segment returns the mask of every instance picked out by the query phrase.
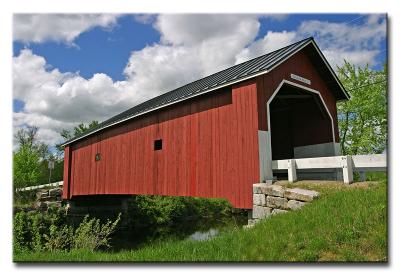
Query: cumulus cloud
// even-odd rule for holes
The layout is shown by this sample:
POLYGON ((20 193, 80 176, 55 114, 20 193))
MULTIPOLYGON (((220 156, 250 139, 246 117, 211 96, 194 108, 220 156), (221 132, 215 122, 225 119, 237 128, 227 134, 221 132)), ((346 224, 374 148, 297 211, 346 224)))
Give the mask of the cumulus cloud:
MULTIPOLYGON (((61 141, 59 133, 62 129, 70 129, 77 125, 76 124, 58 120, 47 116, 36 113, 19 112, 13 114, 13 132, 16 133, 20 128, 24 128, 28 125, 33 125, 39 128, 37 135, 39 141, 43 142, 50 145, 54 145, 61 141)), ((18 147, 14 142, 14 150, 18 147)))
POLYGON ((128 88, 132 91, 137 91, 143 98, 152 97, 177 87, 185 82, 189 81, 201 74, 200 60, 187 48, 182 46, 176 47, 155 44, 157 45, 146 47, 139 51, 132 52, 128 63, 124 71, 127 80, 130 84, 128 88))
POLYGON ((236 57, 236 63, 240 63, 264 54, 278 49, 288 45, 295 42, 297 36, 295 31, 289 31, 291 32, 286 31, 278 32, 268 31, 266 35, 262 38, 258 40, 253 43, 248 47, 243 49, 236 57))
POLYGON ((265 36, 252 43, 236 55, 236 63, 240 63, 249 59, 253 58, 307 37, 313 36, 330 64, 335 68, 342 65, 345 60, 358 66, 363 66, 367 64, 373 66, 377 64, 377 58, 380 52, 380 45, 386 37, 386 20, 384 16, 377 14, 365 16, 365 22, 359 25, 355 24, 328 22, 330 21, 310 20, 303 21, 298 28, 292 31, 284 31, 280 32, 268 31, 265 36))
POLYGON ((13 58, 13 84, 14 98, 26 102, 23 111, 18 113, 14 113, 14 126, 19 127, 26 125, 34 125, 40 128, 38 134, 41 138, 46 132, 46 141, 51 140, 50 144, 54 144, 60 139, 58 132, 63 129, 67 129, 82 122, 88 122, 94 119, 103 120, 135 104, 135 100, 139 99, 134 95, 130 95, 125 91, 127 81, 113 82, 111 78, 104 74, 95 74, 92 78, 88 79, 83 78, 77 74, 71 73, 61 73, 58 69, 48 70, 48 65, 43 57, 33 54, 31 50, 25 49, 20 52, 19 56, 13 58))
POLYGON ((115 25, 118 17, 118 15, 112 14, 15 14, 13 20, 14 20, 13 25, 14 25, 13 34, 14 40, 26 43, 34 42, 35 43, 41 43, 47 41, 51 41, 71 43, 82 33, 95 27, 110 28, 115 25))
POLYGON ((154 96, 182 85, 235 64, 235 55, 255 39, 259 29, 259 22, 257 16, 253 15, 177 15, 167 14, 158 16, 152 22, 154 27, 161 33, 161 43, 148 46, 141 50, 132 52, 128 63, 124 71, 127 80, 130 84, 129 89, 138 93, 147 93, 142 97, 154 96))
MULTIPOLYGON (((171 47, 180 51, 184 48, 186 54, 184 59, 196 59, 193 65, 200 74, 202 76, 218 71, 234 64, 235 62, 235 55, 255 39, 258 33, 260 25, 257 15, 227 15, 215 14, 211 15, 205 14, 193 14, 179 15, 167 14, 158 16, 153 26, 161 33, 161 45, 171 47)), ((184 71, 188 68, 181 68, 184 71)), ((197 73, 194 77, 200 76, 197 73)))
POLYGON ((232 15, 210 14, 185 14, 181 15, 169 14, 163 14, 158 17, 154 27, 159 30, 162 35, 161 40, 166 43, 171 43, 175 45, 183 44, 188 46, 193 45, 197 45, 204 42, 221 38, 234 36, 236 40, 240 35, 253 36, 257 35, 258 29, 260 24, 256 15, 232 15))
POLYGON ((335 66, 339 66, 343 64, 345 59, 351 63, 362 66, 367 64, 372 65, 376 65, 378 55, 381 42, 386 38, 386 20, 384 16, 374 14, 366 17, 364 23, 360 25, 354 24, 336 23, 325 21, 319 21, 315 20, 305 21, 299 26, 297 33, 298 37, 314 36, 319 46, 331 64, 335 66))
MULTIPOLYGON (((151 25, 160 32, 161 38, 159 42, 131 53, 124 71, 125 77, 124 81, 114 81, 106 74, 96 74, 87 79, 74 72, 60 72, 57 68, 53 69, 46 61, 44 57, 36 55, 29 49, 22 50, 19 55, 13 58, 13 70, 14 98, 25 102, 24 110, 14 114, 14 127, 24 127, 24 125, 35 125, 39 127, 39 139, 52 145, 60 141, 58 133, 61 129, 69 129, 81 122, 102 121, 137 104, 187 83, 225 68, 277 49, 308 36, 315 36, 319 45, 332 65, 341 64, 343 58, 357 64, 374 63, 379 52, 379 45, 386 36, 386 23, 380 16, 370 16, 362 27, 355 27, 344 24, 319 21, 305 21, 297 29, 289 31, 267 31, 265 35, 256 39, 260 28, 259 17, 254 15, 168 15, 135 16, 136 21, 151 25)), ((30 41, 43 41, 56 36, 58 40, 71 42, 79 34, 47 35, 39 28, 39 34, 31 34, 30 41)), ((103 18, 101 26, 112 26, 116 20, 103 18)), ((273 20, 284 20, 284 16, 274 15, 273 20)), ((93 27, 95 23, 78 28, 81 30, 93 27)), ((77 27, 68 28, 73 34, 77 27)))
POLYGON ((133 16, 135 21, 139 23, 145 24, 149 24, 154 22, 154 21, 157 17, 157 15, 155 14, 136 14, 133 16))

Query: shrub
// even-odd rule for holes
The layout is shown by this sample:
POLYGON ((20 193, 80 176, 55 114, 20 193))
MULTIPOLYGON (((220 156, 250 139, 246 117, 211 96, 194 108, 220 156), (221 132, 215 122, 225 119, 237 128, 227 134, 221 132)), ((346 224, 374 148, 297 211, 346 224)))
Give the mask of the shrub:
POLYGON ((100 220, 95 218, 90 219, 87 214, 74 233, 72 241, 72 249, 81 249, 85 250, 94 251, 100 248, 106 247, 106 248, 110 247, 109 243, 110 239, 110 235, 115 231, 116 227, 120 220, 121 215, 119 214, 117 219, 113 222, 109 220, 104 224, 100 224, 100 220))
POLYGON ((39 251, 44 249, 46 242, 45 235, 50 235, 50 226, 60 227, 61 225, 66 223, 66 213, 61 209, 49 209, 49 213, 27 212, 22 211, 15 214, 13 224, 13 234, 14 248, 16 252, 24 250, 32 250, 39 251))
POLYGON ((70 250, 72 241, 73 241, 73 227, 66 225, 60 228, 54 225, 51 225, 49 229, 49 235, 45 234, 44 237, 46 241, 45 248, 47 250, 51 251, 70 250))
POLYGON ((115 231, 116 227, 120 220, 120 214, 115 221, 106 220, 108 221, 102 225, 99 219, 94 218, 90 219, 87 215, 75 230, 72 226, 66 224, 66 215, 64 211, 52 209, 49 213, 45 213, 29 212, 31 213, 20 212, 15 215, 13 223, 13 238, 14 251, 17 253, 29 250, 38 251, 67 251, 73 249, 82 249, 92 251, 102 248, 106 248, 110 247, 109 243, 111 234, 115 231))
POLYGON ((29 229, 31 228, 30 221, 28 218, 28 215, 24 212, 20 212, 15 215, 13 222, 13 241, 14 251, 19 252, 30 249, 30 247, 31 233, 29 229))
POLYGON ((31 238, 32 236, 31 246, 33 250, 38 251, 42 250, 44 243, 43 235, 45 234, 47 227, 48 219, 47 221, 44 215, 32 215, 31 218, 31 238))

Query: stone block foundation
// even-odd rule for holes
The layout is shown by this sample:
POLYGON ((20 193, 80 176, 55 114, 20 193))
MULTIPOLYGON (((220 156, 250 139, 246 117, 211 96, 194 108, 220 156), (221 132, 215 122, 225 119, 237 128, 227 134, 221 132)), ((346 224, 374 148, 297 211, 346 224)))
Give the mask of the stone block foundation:
POLYGON ((279 185, 270 185, 263 183, 253 184, 253 208, 249 216, 248 227, 250 227, 262 219, 270 217, 272 215, 284 213, 299 209, 306 204, 319 197, 319 193, 315 191, 297 188, 290 189, 279 185))

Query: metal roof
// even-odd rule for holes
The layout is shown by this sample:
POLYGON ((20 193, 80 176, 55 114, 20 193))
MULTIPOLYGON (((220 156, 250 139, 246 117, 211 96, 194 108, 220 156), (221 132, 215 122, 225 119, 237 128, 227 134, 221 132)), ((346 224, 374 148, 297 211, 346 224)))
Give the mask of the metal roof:
POLYGON ((85 132, 78 136, 62 144, 62 147, 66 145, 93 134, 104 129, 141 115, 202 94, 245 80, 270 71, 287 59, 309 44, 313 44, 342 90, 346 99, 348 96, 342 85, 315 43, 312 37, 311 37, 258 57, 236 65, 203 78, 190 83, 137 105, 101 123, 95 128, 85 132))

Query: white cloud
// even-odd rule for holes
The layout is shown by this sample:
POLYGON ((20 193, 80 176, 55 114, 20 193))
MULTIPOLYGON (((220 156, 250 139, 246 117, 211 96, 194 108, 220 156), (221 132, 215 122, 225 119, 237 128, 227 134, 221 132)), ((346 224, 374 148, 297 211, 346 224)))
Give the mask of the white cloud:
POLYGON ((82 33, 98 26, 104 28, 110 28, 115 25, 118 17, 118 15, 112 14, 15 14, 13 20, 14 20, 13 25, 14 26, 13 35, 14 40, 26 43, 32 42, 37 43, 41 43, 47 41, 65 42, 70 44, 82 33))
MULTIPOLYGON (((240 38, 240 35, 253 36, 257 35, 260 23, 258 21, 258 16, 254 15, 236 15, 208 14, 185 14, 181 15, 169 14, 165 14, 158 16, 155 26, 161 33, 161 40, 165 43, 171 43, 175 45, 179 45, 183 44, 187 46, 200 44, 210 40, 217 40, 220 38, 235 36, 236 39, 240 38)), ((223 48, 225 45, 221 45, 223 48)))
POLYGON ((39 137, 43 137, 46 132, 46 142, 52 136, 51 145, 58 141, 59 137, 57 133, 62 129, 69 128, 82 122, 88 122, 92 120, 103 120, 121 111, 130 107, 135 103, 134 99, 139 99, 134 95, 129 95, 125 88, 127 82, 113 82, 111 78, 104 74, 95 74, 91 79, 86 79, 76 74, 70 73, 62 73, 55 69, 48 71, 46 69, 48 65, 43 57, 35 55, 29 50, 26 49, 21 51, 20 55, 13 58, 13 84, 14 98, 25 102, 25 106, 22 112, 18 113, 14 113, 14 126, 33 125, 40 127, 39 133, 39 137))
POLYGON ((158 17, 154 14, 135 14, 133 17, 135 21, 139 22, 137 23, 148 24, 155 22, 153 21, 158 17))
POLYGON ((58 119, 62 119, 69 122, 75 122, 81 119, 85 121, 89 120, 92 115, 99 118, 100 114, 109 115, 119 109, 118 103, 123 99, 124 94, 120 89, 121 83, 117 82, 114 84, 111 78, 104 74, 95 74, 91 79, 86 79, 76 74, 70 73, 61 73, 56 69, 49 71, 45 70, 47 65, 43 57, 35 55, 29 50, 22 50, 18 57, 14 57, 13 64, 13 69, 14 97, 25 102, 25 106, 24 111, 30 113, 38 113, 58 119), (80 112, 73 112, 70 108, 72 107, 80 112), (25 67, 24 64, 30 64, 25 67))
POLYGON ((279 32, 268 31, 266 35, 261 39, 257 40, 248 47, 242 50, 236 57, 236 63, 240 63, 250 59, 278 49, 288 45, 296 41, 296 32, 293 31, 289 32, 285 31, 279 32))
POLYGON ((179 62, 184 59, 194 63, 190 67, 194 67, 191 80, 223 69, 235 63, 235 55, 255 39, 259 30, 260 24, 256 15, 227 15, 215 14, 211 15, 201 14, 193 14, 179 15, 167 14, 158 16, 153 26, 160 32, 162 46, 158 45, 154 47, 169 47, 180 52, 184 51, 186 55, 181 55, 173 66, 178 69, 177 73, 183 73, 187 74, 188 67, 179 66, 179 62))
POLYGON ((236 63, 240 63, 247 60, 261 55, 307 37, 313 36, 326 57, 330 63, 334 68, 343 64, 345 60, 358 66, 363 66, 367 64, 372 66, 376 65, 381 42, 386 38, 386 21, 384 16, 377 14, 366 16, 364 24, 359 25, 340 23, 334 23, 326 21, 313 20, 303 21, 301 25, 296 29, 292 31, 284 31, 280 32, 268 31, 264 37, 259 39, 242 50, 236 57, 236 63))
POLYGON ((173 15, 159 15, 154 22, 154 27, 161 32, 161 43, 146 47, 142 50, 133 52, 124 71, 127 79, 132 85, 128 88, 142 94, 145 90, 146 96, 154 96, 180 86, 184 84, 228 67, 235 63, 235 55, 255 39, 259 29, 259 23, 256 15, 173 15))
POLYGON ((377 59, 379 52, 380 44, 386 37, 386 21, 384 16, 380 15, 371 15, 366 17, 365 23, 361 25, 341 23, 335 23, 324 21, 319 21, 313 20, 309 21, 305 21, 299 26, 297 34, 299 37, 314 36, 319 46, 330 62, 334 66, 343 64, 344 59, 356 65, 362 66, 367 64, 372 65, 376 65, 377 59))
POLYGON ((196 55, 193 55, 190 49, 181 46, 175 47, 157 44, 153 46, 149 46, 139 51, 132 52, 130 59, 124 71, 128 83, 127 88, 140 94, 145 98, 152 97, 177 87, 187 81, 189 81, 201 74, 200 62, 196 55))
POLYGON ((322 51, 324 55, 329 62, 331 64, 332 68, 336 70, 336 66, 342 66, 345 60, 349 62, 354 65, 363 67, 367 64, 371 65, 375 65, 377 61, 376 59, 378 54, 379 54, 379 50, 358 50, 350 51, 343 48, 329 48, 322 51))
MULTIPOLYGON (((60 137, 59 132, 63 129, 70 129, 77 124, 61 121, 42 114, 34 113, 20 112, 22 113, 13 113, 13 132, 16 133, 18 129, 23 128, 28 125, 33 125, 39 128, 37 135, 38 139, 42 142, 44 142, 47 144, 55 145, 56 143, 60 142, 60 137)), ((18 148, 14 142, 14 149, 18 148)))
MULTIPOLYGON (((192 81, 238 63, 274 50, 311 35, 315 36, 319 45, 332 65, 340 64, 344 58, 356 64, 374 63, 378 52, 379 43, 386 37, 385 30, 386 26, 380 17, 368 17, 367 25, 361 29, 344 24, 316 21, 304 21, 297 30, 279 32, 267 31, 266 35, 255 41, 260 27, 259 18, 255 15, 161 15, 148 17, 139 16, 134 19, 152 25, 160 32, 161 38, 160 42, 132 52, 124 70, 125 80, 115 82, 106 74, 95 74, 88 80, 73 72, 62 73, 57 69, 52 69, 43 57, 36 55, 27 49, 23 50, 13 60, 14 98, 25 102, 25 106, 21 113, 14 113, 14 128, 26 125, 35 125, 40 127, 39 136, 41 140, 53 145, 61 140, 58 133, 61 129, 70 128, 79 123, 106 119, 141 102, 192 81)), ((33 34, 30 41, 48 39, 54 36, 44 35, 44 31, 39 31, 40 35, 33 34)), ((76 34, 65 35, 56 39, 72 42, 76 34)), ((104 19, 102 26, 110 26, 116 21, 104 19)), ((274 14, 273 20, 284 20, 284 16, 274 14)))

